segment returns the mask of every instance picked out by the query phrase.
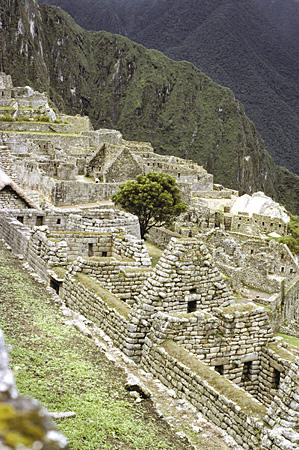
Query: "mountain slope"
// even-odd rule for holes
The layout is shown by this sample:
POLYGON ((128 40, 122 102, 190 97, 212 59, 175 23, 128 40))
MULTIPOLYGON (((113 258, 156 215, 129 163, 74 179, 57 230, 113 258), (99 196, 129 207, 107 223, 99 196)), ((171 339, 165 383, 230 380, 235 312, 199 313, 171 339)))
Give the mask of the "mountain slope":
POLYGON ((89 29, 104 29, 108 31, 125 35, 149 48, 159 49, 174 59, 191 61, 216 81, 232 89, 237 97, 245 106, 246 112, 256 125, 265 141, 267 147, 277 163, 284 165, 299 174, 299 63, 298 32, 299 26, 298 3, 294 0, 283 2, 276 0, 216 0, 212 2, 208 0, 138 0, 59 0, 40 0, 61 6, 73 15, 80 24, 89 29), (278 23, 281 17, 284 23, 278 23))
POLYGON ((64 11, 45 5, 39 8, 35 0, 9 0, 0 10, 0 19, 2 23, 1 39, 5 44, 0 54, 2 70, 12 74, 15 85, 31 84, 34 88, 47 90, 54 101, 68 112, 89 114, 95 126, 119 128, 127 139, 150 140, 158 152, 175 154, 192 159, 203 165, 214 174, 216 181, 230 187, 239 189, 241 193, 262 190, 277 199, 283 200, 294 212, 298 206, 299 190, 298 178, 288 172, 283 173, 289 184, 282 189, 283 176, 266 151, 262 140, 244 113, 244 109, 235 99, 230 90, 219 86, 188 62, 180 63, 170 60, 159 52, 147 50, 125 38, 105 32, 85 32, 64 11))

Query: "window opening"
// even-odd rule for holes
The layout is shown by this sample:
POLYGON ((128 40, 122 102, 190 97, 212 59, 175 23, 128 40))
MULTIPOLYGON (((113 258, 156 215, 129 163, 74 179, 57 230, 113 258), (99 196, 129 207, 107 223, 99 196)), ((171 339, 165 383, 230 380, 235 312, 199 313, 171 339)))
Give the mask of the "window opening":
POLYGON ((36 226, 40 226, 44 225, 44 216, 37 216, 36 219, 36 226))
POLYGON ((274 389, 278 389, 279 388, 280 380, 280 371, 274 368, 274 380, 273 378, 274 385, 274 389))
POLYGON ((89 243, 88 246, 88 257, 92 257, 94 255, 93 244, 94 243, 89 243))
POLYGON ((191 313, 196 311, 197 307, 197 302, 196 300, 194 301, 188 301, 187 310, 188 313, 191 313))
POLYGON ((215 371, 217 372, 221 375, 223 375, 224 371, 224 366, 222 365, 218 365, 214 367, 215 371))
POLYGON ((252 361, 248 362, 245 362, 243 367, 243 371, 241 381, 246 381, 250 380, 250 376, 252 367, 252 361))
POLYGON ((50 280, 50 287, 55 291, 57 295, 59 295, 61 284, 62 286, 62 283, 52 278, 50 280))

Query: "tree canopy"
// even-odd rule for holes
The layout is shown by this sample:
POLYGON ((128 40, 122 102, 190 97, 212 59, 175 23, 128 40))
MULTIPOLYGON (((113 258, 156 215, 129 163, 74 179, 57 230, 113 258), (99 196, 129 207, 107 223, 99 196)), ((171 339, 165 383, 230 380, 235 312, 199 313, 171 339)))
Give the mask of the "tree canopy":
POLYGON ((145 234, 153 227, 169 226, 173 218, 178 216, 187 210, 188 205, 182 201, 179 189, 175 179, 169 175, 164 173, 157 173, 153 172, 146 175, 138 175, 136 180, 127 182, 120 186, 119 191, 111 197, 113 201, 127 211, 136 215, 139 219, 140 225, 141 237, 144 238, 145 234))

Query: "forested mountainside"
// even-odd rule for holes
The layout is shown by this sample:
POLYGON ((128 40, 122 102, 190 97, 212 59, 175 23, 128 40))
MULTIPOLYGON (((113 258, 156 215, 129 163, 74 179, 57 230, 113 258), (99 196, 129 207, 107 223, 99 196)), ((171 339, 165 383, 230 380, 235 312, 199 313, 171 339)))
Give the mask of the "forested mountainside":
POLYGON ((299 59, 299 0, 254 0, 256 5, 264 16, 275 26, 283 42, 284 46, 287 46, 289 50, 299 59))
POLYGON ((15 85, 31 85, 36 89, 48 91, 56 104, 67 112, 88 114, 96 127, 109 127, 121 130, 125 138, 151 141, 158 152, 178 155, 192 159, 205 167, 215 175, 215 181, 230 187, 239 189, 241 193, 262 190, 288 206, 294 212, 298 210, 299 178, 286 170, 275 166, 253 124, 244 113, 244 109, 229 89, 219 86, 190 63, 172 61, 158 51, 149 50, 122 37, 105 32, 88 32, 83 30, 62 10, 46 5, 38 6, 35 0, 8 0, 0 7, 1 70, 11 74, 15 85))
POLYGON ((299 3, 295 0, 183 0, 39 0, 43 2, 58 5, 70 13, 80 25, 87 29, 104 30, 124 35, 150 48, 159 49, 175 60, 189 60, 217 82, 232 89, 237 98, 245 105, 246 113, 253 121, 265 141, 267 149, 278 163, 299 174, 299 43, 299 3))

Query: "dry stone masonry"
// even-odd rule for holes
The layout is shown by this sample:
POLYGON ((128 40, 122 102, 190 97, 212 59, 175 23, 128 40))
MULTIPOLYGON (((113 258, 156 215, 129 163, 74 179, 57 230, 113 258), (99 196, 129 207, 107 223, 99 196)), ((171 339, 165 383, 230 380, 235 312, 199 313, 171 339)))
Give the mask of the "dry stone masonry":
MULTIPOLYGON (((121 351, 172 390, 177 397, 186 399, 212 422, 226 431, 242 449, 293 450, 299 447, 299 351, 273 335, 273 323, 282 330, 298 334, 298 262, 286 246, 265 238, 268 233, 286 234, 287 223, 284 215, 273 217, 263 208, 257 213, 233 210, 232 206, 238 197, 238 193, 213 184, 213 177, 191 161, 156 154, 150 144, 125 141, 117 130, 93 130, 88 118, 61 115, 51 107, 45 94, 35 92, 30 88, 14 88, 10 76, 0 73, 0 236, 25 263, 60 295, 69 308, 82 314, 107 334, 121 351), (140 239, 138 218, 103 204, 117 189, 121 182, 152 171, 167 172, 176 178, 184 198, 190 205, 189 211, 176 226, 176 231, 153 229, 148 236, 150 240, 165 250, 154 268, 144 241, 140 239), (266 308, 245 299, 237 303, 230 289, 241 292, 248 288, 255 292, 253 299, 272 307, 271 323, 266 308), (259 298, 261 288, 266 298, 259 298)), ((6 400, 17 395, 0 333, 0 396, 6 400)), ((274 206, 263 198, 267 205, 274 206)))

